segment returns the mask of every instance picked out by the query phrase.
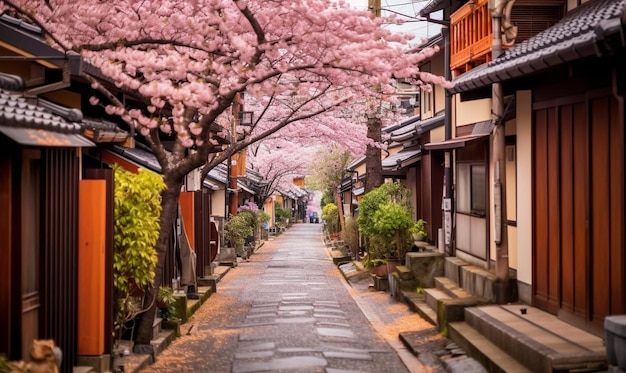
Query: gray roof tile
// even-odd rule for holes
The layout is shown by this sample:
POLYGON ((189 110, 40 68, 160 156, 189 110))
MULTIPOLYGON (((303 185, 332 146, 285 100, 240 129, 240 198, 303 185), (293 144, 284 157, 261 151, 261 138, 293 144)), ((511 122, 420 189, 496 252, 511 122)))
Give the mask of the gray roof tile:
POLYGON ((41 106, 29 103, 19 94, 12 92, 0 89, 0 126, 37 129, 42 129, 67 134, 79 134, 81 130, 81 124, 67 121, 61 116, 51 113, 41 106))

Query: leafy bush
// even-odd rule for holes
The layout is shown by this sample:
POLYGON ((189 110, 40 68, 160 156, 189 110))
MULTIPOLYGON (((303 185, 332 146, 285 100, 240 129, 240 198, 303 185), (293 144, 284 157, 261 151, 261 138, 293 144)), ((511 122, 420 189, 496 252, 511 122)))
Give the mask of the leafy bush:
POLYGON ((287 222, 291 217, 291 210, 283 208, 282 208, 278 202, 276 202, 274 206, 275 206, 275 212, 276 226, 283 227, 287 226, 287 222))
POLYGON ((326 228, 329 234, 339 233, 340 228, 339 215, 339 211, 337 205, 333 203, 329 203, 323 207, 322 212, 322 218, 326 224, 326 228))
POLYGON ((341 238, 350 249, 354 258, 356 258, 360 248, 359 233, 356 218, 352 217, 347 217, 346 219, 344 231, 341 232, 341 238))
POLYGON ((417 235, 421 235, 425 240, 428 236, 428 235, 426 231, 426 227, 427 223, 424 219, 419 219, 418 221, 414 223, 410 229, 410 233, 417 235))
POLYGON ((161 211, 161 192, 166 188, 161 176, 141 168, 136 174, 127 171, 116 165, 113 167, 115 174, 114 213, 115 217, 114 234, 114 244, 115 248, 114 261, 114 284, 117 290, 126 293, 129 289, 129 280, 139 287, 146 286, 152 282, 157 259, 155 245, 159 236, 159 219, 161 211))
POLYGON ((383 244, 384 256, 388 258, 390 257, 403 258, 409 237, 409 229, 413 224, 412 218, 408 211, 400 204, 396 202, 388 202, 379 206, 373 217, 374 229, 374 233, 382 239, 383 244))
POLYGON ((235 216, 231 215, 229 219, 224 226, 225 237, 229 244, 236 248, 242 249, 244 245, 247 237, 253 234, 253 228, 249 220, 248 212, 244 212, 239 214, 235 216))
POLYGON ((413 223, 412 218, 412 205, 410 201, 411 191, 399 183, 386 183, 365 194, 359 204, 359 214, 357 220, 358 227, 367 240, 368 254, 372 259, 396 257, 402 258, 410 240, 408 229, 413 223))
POLYGON ((412 205, 410 201, 411 191, 402 185, 397 183, 385 183, 379 187, 365 194, 359 203, 359 213, 357 221, 360 231, 368 238, 376 233, 375 232, 373 217, 380 205, 391 201, 398 203, 410 213, 412 210, 412 205))
POLYGON ((139 169, 137 174, 129 172, 118 166, 113 165, 115 186, 114 197, 114 241, 113 276, 115 291, 115 300, 116 328, 122 328, 127 321, 132 319, 142 311, 142 301, 141 297, 146 287, 152 285, 157 258, 155 247, 159 234, 159 219, 161 212, 161 193, 166 187, 161 176, 143 169, 139 169))

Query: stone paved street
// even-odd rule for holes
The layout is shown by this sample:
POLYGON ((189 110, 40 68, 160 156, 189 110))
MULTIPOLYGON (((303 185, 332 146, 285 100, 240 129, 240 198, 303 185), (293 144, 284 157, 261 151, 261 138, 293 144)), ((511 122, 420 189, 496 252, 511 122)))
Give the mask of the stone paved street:
MULTIPOLYGON (((182 336, 174 341, 145 372, 324 372, 328 373, 353 372, 400 372, 439 371, 425 366, 400 345, 395 329, 390 335, 381 331, 385 323, 376 310, 376 304, 361 298, 357 304, 351 293, 359 291, 350 287, 330 258, 321 239, 321 224, 297 224, 278 237, 268 242, 246 262, 231 270, 218 284, 217 292, 197 311, 189 322, 183 325, 182 336)), ((424 322, 418 316, 412 315, 414 323, 424 322)), ((380 293, 382 297, 391 298, 384 293, 380 293)), ((406 306, 399 304, 407 314, 406 306)))

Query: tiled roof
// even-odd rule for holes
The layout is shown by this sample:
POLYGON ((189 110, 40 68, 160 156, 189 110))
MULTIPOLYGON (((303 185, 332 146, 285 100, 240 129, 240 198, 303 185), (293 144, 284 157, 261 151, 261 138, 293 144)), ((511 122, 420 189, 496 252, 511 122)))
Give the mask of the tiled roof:
POLYGON ((461 75, 454 80, 455 86, 449 90, 454 94, 484 87, 495 82, 500 82, 532 74, 569 62, 597 54, 597 41, 605 37, 605 32, 608 28, 610 33, 624 31, 620 19, 625 11, 626 0, 597 0, 585 4, 567 14, 561 21, 531 38, 505 51, 503 55, 493 61, 481 66, 461 75), (606 22, 613 22, 608 26, 606 22))
POLYGON ((41 106, 29 103, 19 94, 12 92, 0 89, 0 126, 36 129, 42 129, 55 132, 67 134, 79 134, 82 126, 78 123, 66 121, 63 117, 54 114, 50 112, 45 108, 41 106))

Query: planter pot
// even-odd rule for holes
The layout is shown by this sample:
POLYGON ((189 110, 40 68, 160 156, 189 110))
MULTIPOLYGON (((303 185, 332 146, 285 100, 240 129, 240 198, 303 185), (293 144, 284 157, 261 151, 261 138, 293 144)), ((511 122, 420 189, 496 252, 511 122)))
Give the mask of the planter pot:
POLYGON ((425 237, 423 235, 419 234, 413 234, 413 237, 414 241, 424 241, 425 239, 425 237))
POLYGON ((394 272, 397 266, 401 264, 401 261, 398 259, 388 259, 386 265, 388 274, 390 274, 394 272))
POLYGON ((388 267, 386 263, 382 263, 375 266, 374 267, 374 274, 379 277, 386 277, 388 274, 388 267))

